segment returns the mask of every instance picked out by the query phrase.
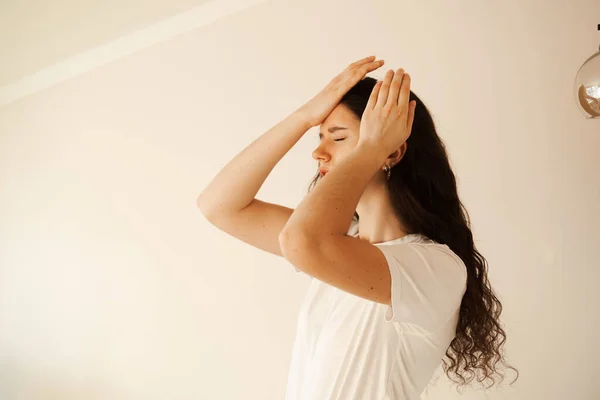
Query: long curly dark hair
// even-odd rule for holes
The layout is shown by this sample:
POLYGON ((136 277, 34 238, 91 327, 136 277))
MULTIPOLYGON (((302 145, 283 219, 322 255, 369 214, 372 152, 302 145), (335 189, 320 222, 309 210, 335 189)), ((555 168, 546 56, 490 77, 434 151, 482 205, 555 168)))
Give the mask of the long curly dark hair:
MULTIPOLYGON (((391 178, 387 183, 396 215, 409 233, 420 233, 437 242, 448 246, 462 259, 467 268, 467 288, 461 303, 456 335, 446 352, 447 360, 443 359, 443 368, 448 377, 460 387, 476 379, 479 383, 491 380, 490 387, 497 383, 493 375, 499 375, 504 381, 504 374, 497 369, 498 362, 517 373, 516 382, 519 374, 517 370, 506 363, 502 348, 506 340, 506 334, 499 322, 502 306, 491 287, 487 277, 487 262, 475 247, 468 213, 458 196, 455 176, 451 168, 444 143, 438 135, 431 115, 424 103, 411 91, 410 100, 416 100, 416 106, 412 132, 407 141, 407 148, 402 160, 392 168, 391 178)), ((347 106, 360 120, 377 80, 366 76, 344 96, 340 103, 347 106)), ((321 177, 318 171, 308 188, 309 193, 321 177)))

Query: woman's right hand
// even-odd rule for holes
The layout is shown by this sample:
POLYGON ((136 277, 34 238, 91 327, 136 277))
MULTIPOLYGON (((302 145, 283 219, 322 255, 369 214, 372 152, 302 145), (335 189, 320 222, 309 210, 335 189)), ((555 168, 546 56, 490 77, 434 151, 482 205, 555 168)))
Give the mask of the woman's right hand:
POLYGON ((322 90, 318 94, 297 110, 302 115, 306 118, 311 127, 320 125, 340 102, 344 95, 355 85, 366 76, 366 74, 379 68, 384 64, 384 60, 375 60, 375 56, 371 56, 352 63, 343 71, 338 75, 322 90))

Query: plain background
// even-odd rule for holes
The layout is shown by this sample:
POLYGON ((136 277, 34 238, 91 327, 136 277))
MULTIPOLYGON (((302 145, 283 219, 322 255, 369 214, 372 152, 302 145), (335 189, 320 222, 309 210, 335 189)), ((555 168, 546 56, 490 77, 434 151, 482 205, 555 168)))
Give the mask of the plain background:
MULTIPOLYGON (((503 385, 487 391, 468 389, 460 396, 443 376, 424 398, 433 399, 600 399, 599 295, 600 122, 585 120, 574 104, 573 83, 579 65, 599 48, 600 1, 592 0, 560 2, 510 0, 505 2, 451 1, 265 1, 28 95, 0 107, 0 397, 4 400, 283 399, 298 312, 310 278, 296 273, 285 260, 250 247, 211 226, 196 207, 196 197, 226 163, 253 140, 313 96, 349 63, 372 54, 386 60, 385 67, 369 75, 381 79, 386 69, 403 67, 413 78, 412 88, 432 111, 458 179, 460 195, 471 216, 476 245, 489 262, 489 278, 504 307, 502 321, 507 332, 506 355, 522 375, 513 387, 507 386, 514 376, 510 370, 503 385)), ((2 3, 2 84, 7 85, 69 57, 200 5, 197 1, 62 2, 2 3)), ((310 130, 274 169, 257 198, 294 207, 300 202, 318 165, 310 156, 318 141, 318 128, 310 130)))

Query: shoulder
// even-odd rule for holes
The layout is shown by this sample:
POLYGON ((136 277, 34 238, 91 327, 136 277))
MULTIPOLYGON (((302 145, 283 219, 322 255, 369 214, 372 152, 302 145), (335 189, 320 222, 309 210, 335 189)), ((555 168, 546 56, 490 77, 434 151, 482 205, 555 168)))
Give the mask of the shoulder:
POLYGON ((392 302, 391 307, 385 319, 389 321, 399 321, 415 323, 431 331, 436 330, 450 319, 460 305, 463 296, 466 290, 467 276, 465 264, 447 245, 440 244, 426 238, 388 244, 381 244, 377 245, 387 260, 392 280, 392 302))
POLYGON ((420 234, 412 234, 391 243, 387 243, 375 244, 384 255, 390 267, 394 267, 405 273, 412 273, 413 276, 417 276, 430 282, 444 282, 451 285, 458 291, 462 290, 466 287, 467 271, 466 266, 462 259, 446 245, 438 243, 420 234))

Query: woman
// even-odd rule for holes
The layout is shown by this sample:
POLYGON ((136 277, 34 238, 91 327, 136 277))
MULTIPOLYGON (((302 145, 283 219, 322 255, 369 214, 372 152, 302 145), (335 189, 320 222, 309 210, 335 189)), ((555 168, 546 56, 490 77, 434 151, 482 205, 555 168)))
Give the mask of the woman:
POLYGON ((474 378, 494 380, 495 365, 502 360, 501 348, 506 336, 498 321, 501 307, 487 280, 486 261, 475 249, 467 215, 458 197, 455 178, 427 107, 410 90, 410 76, 401 69, 388 71, 383 81, 365 78, 366 74, 381 67, 384 62, 372 56, 351 64, 312 99, 248 146, 223 169, 198 198, 198 205, 212 224, 243 241, 261 249, 284 257, 299 271, 314 277, 300 313, 286 396, 287 400, 356 399, 418 399, 440 362, 451 379, 465 385, 474 378), (312 154, 319 164, 319 173, 313 181, 308 194, 295 210, 258 200, 255 196, 271 170, 309 128, 320 125, 320 144, 312 154))

